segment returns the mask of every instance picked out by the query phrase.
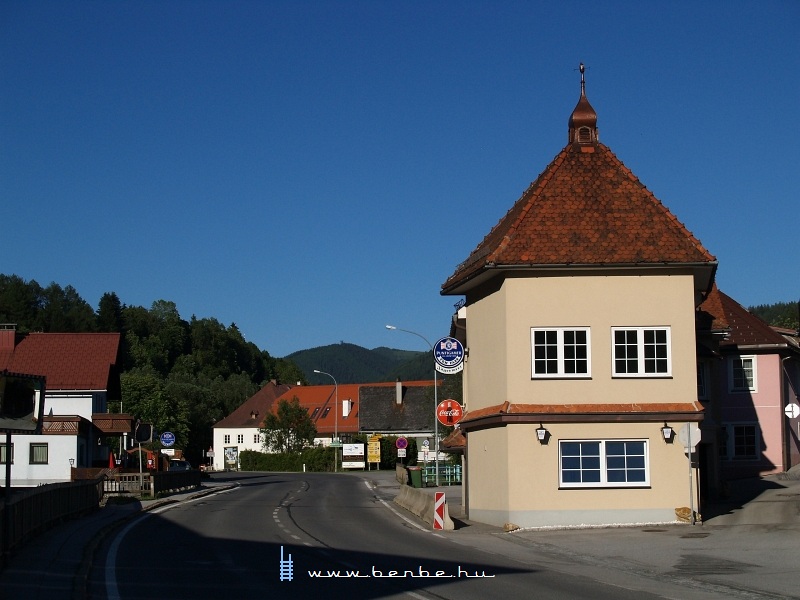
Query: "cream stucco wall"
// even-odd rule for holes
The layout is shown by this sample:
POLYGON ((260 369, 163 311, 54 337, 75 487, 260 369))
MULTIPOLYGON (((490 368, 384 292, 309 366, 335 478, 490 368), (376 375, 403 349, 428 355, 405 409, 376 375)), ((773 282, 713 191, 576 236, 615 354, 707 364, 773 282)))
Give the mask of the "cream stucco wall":
MULTIPOLYGON (((684 507, 699 508, 696 469, 692 471, 691 491, 688 459, 680 442, 666 443, 661 434, 659 423, 646 422, 642 423, 561 423, 546 424, 551 436, 546 445, 540 444, 535 435, 535 426, 518 424, 470 432, 467 457, 471 475, 468 480, 469 518, 500 526, 509 522, 521 527, 597 525, 628 523, 662 523, 676 521, 675 508, 684 507), (616 439, 643 440, 647 442, 649 482, 636 488, 561 488, 559 484, 559 442, 567 440, 589 440, 616 439)), ((669 423, 677 432, 685 423, 669 423)))
POLYGON ((685 402, 696 400, 696 366, 693 277, 689 273, 682 275, 626 276, 593 276, 510 278, 495 292, 468 303, 467 336, 469 352, 469 369, 466 373, 470 411, 508 401, 515 403, 559 403, 566 404, 656 402, 685 402), (531 327, 559 327, 589 327, 591 334, 591 379, 531 379, 531 327), (672 370, 669 378, 612 378, 612 348, 611 327, 670 326, 672 370))
MULTIPOLYGON (((468 356, 464 383, 469 412, 509 401, 514 404, 618 404, 691 403, 697 399, 694 278, 689 271, 643 274, 584 273, 570 276, 508 277, 501 283, 467 295, 467 338, 468 356), (533 327, 588 327, 590 331, 591 377, 583 379, 532 379, 531 331, 533 327), (667 376, 641 378, 613 377, 612 327, 669 327, 671 371, 667 376)), ((549 444, 540 445, 535 434, 536 423, 509 423, 468 431, 467 456, 467 508, 470 519, 497 525, 512 523, 524 527, 676 521, 675 508, 697 506, 697 473, 691 479, 694 493, 690 496, 689 463, 679 443, 667 444, 661 434, 662 423, 651 420, 620 422, 597 414, 580 422, 548 422, 549 444), (559 488, 559 441, 572 440, 647 439, 649 483, 641 488, 559 488)), ((670 425, 677 432, 684 423, 673 421, 670 425)))

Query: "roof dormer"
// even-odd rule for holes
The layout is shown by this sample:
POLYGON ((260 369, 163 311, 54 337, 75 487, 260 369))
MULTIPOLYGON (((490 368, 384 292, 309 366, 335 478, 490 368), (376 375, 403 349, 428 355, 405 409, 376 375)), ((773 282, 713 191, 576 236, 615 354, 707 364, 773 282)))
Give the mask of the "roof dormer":
POLYGON ((568 143, 580 146, 592 146, 598 142, 599 138, 597 126, 597 115, 587 98, 585 92, 585 66, 581 62, 579 68, 581 75, 581 93, 579 101, 572 113, 569 120, 569 132, 568 143))

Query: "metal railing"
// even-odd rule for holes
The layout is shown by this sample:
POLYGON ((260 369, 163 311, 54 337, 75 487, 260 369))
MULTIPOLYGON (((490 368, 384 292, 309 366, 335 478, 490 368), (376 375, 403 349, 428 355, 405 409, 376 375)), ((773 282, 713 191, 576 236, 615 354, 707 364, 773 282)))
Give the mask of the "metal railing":
MULTIPOLYGON (((453 485, 462 483, 462 467, 459 465, 449 465, 439 464, 439 485, 453 485)), ((431 486, 436 485, 436 465, 429 465, 422 468, 422 484, 425 486, 431 486)))
POLYGON ((99 507, 103 494, 103 479, 95 479, 73 482, 51 484, 24 491, 14 491, 8 501, 0 504, 0 534, 4 563, 9 554, 28 540, 40 534, 59 522, 84 514, 99 507))

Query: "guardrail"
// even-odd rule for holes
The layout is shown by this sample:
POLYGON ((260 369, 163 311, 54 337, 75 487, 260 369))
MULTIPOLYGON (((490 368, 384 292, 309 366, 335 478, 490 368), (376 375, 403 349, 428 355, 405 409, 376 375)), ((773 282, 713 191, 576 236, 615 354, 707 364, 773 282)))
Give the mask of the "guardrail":
POLYGON ((83 514, 99 507, 103 494, 103 479, 95 479, 72 482, 51 484, 28 490, 14 492, 7 502, 0 503, 0 538, 2 547, 4 564, 9 554, 17 549, 27 541, 45 531, 57 523, 83 514))
MULTIPOLYGON (((462 467, 459 465, 445 465, 439 464, 439 485, 453 485, 462 483, 462 467)), ((436 486, 436 465, 429 465, 422 468, 422 484, 425 486, 436 486)))

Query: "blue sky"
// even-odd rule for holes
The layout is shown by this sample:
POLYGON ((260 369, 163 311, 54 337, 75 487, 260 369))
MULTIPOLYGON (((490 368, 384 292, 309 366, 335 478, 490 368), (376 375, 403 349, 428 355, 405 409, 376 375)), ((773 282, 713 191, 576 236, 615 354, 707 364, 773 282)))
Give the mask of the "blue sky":
POLYGON ((457 297, 440 297, 439 288, 566 143, 568 118, 579 97, 579 62, 587 64, 587 94, 596 111, 602 140, 719 260, 718 286, 745 306, 799 299, 797 174, 800 162, 796 117, 800 93, 800 2, 640 2, 219 1, 57 2, 5 0, 0 6, 0 187, 3 199, 2 273, 73 287, 95 308, 103 292, 114 291, 125 304, 149 307, 157 299, 174 300, 182 317, 214 317, 227 325, 234 321, 248 340, 276 356, 337 342, 425 350, 422 339, 383 328, 388 323, 417 332, 432 342, 446 335, 457 297))

